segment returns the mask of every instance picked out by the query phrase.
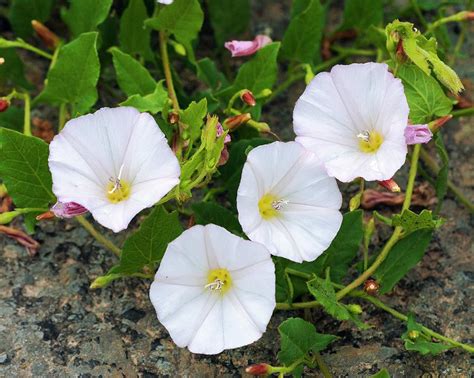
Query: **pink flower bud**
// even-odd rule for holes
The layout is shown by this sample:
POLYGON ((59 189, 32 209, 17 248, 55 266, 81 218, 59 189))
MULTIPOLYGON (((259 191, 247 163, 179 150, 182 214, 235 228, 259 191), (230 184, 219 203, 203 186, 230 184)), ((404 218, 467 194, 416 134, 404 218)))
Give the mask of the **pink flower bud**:
POLYGON ((0 99, 0 112, 3 112, 7 110, 10 104, 8 100, 4 99, 0 99))
POLYGON ((247 123, 251 118, 251 117, 250 113, 243 113, 245 114, 241 114, 227 118, 224 122, 224 126, 228 129, 233 130, 242 125, 243 124, 247 123))
MULTIPOLYGON (((218 166, 222 166, 223 165, 228 161, 229 157, 229 153, 228 149, 225 145, 231 142, 231 138, 230 134, 227 134, 224 139, 224 147, 222 151, 219 159, 218 166)), ((223 135, 224 131, 222 125, 218 122, 216 127, 217 129, 216 137, 219 137, 223 135)))
POLYGON ((424 124, 425 125, 409 125, 406 127, 404 132, 407 145, 419 144, 423 143, 427 143, 431 140, 433 135, 428 125, 424 124))
POLYGON ((446 116, 439 118, 429 123, 429 127, 432 132, 436 132, 447 122, 454 116, 450 115, 446 115, 446 116))
MULTIPOLYGON (((223 135, 224 131, 224 130, 221 124, 218 122, 216 127, 217 129, 216 137, 219 137, 223 135)), ((231 142, 231 137, 228 133, 225 137, 224 142, 224 144, 231 142)))
POLYGON ((235 40, 224 43, 225 48, 229 50, 233 57, 246 56, 254 54, 258 50, 272 42, 271 38, 265 35, 257 35, 253 41, 237 41, 235 40))
POLYGON ((81 215, 87 212, 88 212, 88 210, 82 206, 74 202, 66 202, 68 203, 57 202, 51 209, 55 216, 59 218, 72 218, 76 216, 81 215))
POLYGON ((379 185, 380 185, 392 192, 400 192, 401 190, 399 186, 393 179, 388 179, 390 180, 378 181, 379 185))
POLYGON ((259 364, 252 365, 246 368, 245 371, 246 373, 251 374, 256 376, 260 376, 269 374, 271 371, 271 366, 267 364, 263 363, 259 363, 259 364))
POLYGON ((252 107, 256 105, 256 100, 252 92, 248 90, 244 92, 243 92, 240 97, 243 102, 252 107))

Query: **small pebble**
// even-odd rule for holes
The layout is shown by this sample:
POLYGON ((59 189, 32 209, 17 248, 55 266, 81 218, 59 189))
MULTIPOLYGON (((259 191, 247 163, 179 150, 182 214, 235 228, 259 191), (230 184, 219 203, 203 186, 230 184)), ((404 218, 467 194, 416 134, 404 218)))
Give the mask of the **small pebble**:
POLYGON ((4 353, 0 353, 0 364, 5 364, 7 362, 8 358, 8 356, 6 352, 2 352, 4 353))

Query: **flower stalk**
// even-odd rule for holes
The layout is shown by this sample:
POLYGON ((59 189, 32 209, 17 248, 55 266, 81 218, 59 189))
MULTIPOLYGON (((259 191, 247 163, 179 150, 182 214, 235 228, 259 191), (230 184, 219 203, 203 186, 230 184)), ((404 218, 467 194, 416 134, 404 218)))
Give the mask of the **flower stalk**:
POLYGON ((89 232, 93 238, 107 249, 112 252, 119 258, 121 254, 121 249, 118 247, 111 241, 94 228, 94 226, 83 216, 78 216, 74 218, 81 224, 82 228, 83 227, 89 232))

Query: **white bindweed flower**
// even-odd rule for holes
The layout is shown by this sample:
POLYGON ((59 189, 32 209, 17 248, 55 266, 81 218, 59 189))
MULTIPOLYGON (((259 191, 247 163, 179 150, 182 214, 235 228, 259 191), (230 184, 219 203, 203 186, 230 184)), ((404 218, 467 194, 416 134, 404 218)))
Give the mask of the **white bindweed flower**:
POLYGON ((167 5, 172 4, 174 0, 157 0, 158 2, 159 3, 167 5))
POLYGON ((341 226, 342 216, 339 211, 342 201, 342 197, 334 178, 328 176, 321 162, 314 154, 295 142, 284 143, 276 142, 255 148, 249 153, 243 169, 237 196, 237 205, 240 224, 249 238, 265 245, 271 253, 297 262, 314 260, 329 246, 341 226))
POLYGON ((165 326, 174 342, 180 347, 187 347, 192 353, 217 354, 226 349, 235 348, 249 344, 259 339, 266 328, 275 306, 275 268, 269 253, 262 245, 237 237, 221 227, 212 224, 204 226, 193 226, 169 244, 150 289, 150 298, 155 308, 160 322, 165 326))
POLYGON ((315 153, 324 163, 330 175, 344 182, 348 182, 360 177, 369 180, 388 180, 404 164, 407 151, 404 132, 407 125, 409 110, 402 83, 389 72, 386 64, 375 63, 335 65, 329 73, 320 73, 313 79, 297 102, 294 111, 294 129, 297 136, 296 141, 315 153))
POLYGON ((70 120, 50 144, 49 165, 53 180, 53 191, 59 201, 64 203, 73 202, 89 210, 98 222, 116 232, 125 229, 133 217, 142 210, 155 204, 179 182, 180 169, 178 161, 168 145, 164 135, 157 125, 153 117, 146 113, 140 113, 132 107, 103 108, 94 113, 70 120))

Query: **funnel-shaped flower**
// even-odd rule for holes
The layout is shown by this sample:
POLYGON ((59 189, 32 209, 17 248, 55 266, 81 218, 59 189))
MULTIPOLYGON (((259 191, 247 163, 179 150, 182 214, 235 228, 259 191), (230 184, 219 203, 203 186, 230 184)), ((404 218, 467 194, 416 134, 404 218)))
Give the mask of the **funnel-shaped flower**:
POLYGON ((260 49, 272 42, 271 38, 265 35, 257 35, 253 41, 240 41, 234 40, 226 42, 224 46, 232 53, 232 57, 236 57, 252 55, 260 49))
POLYGON ((192 353, 217 354, 226 349, 235 348, 249 344, 259 339, 266 328, 275 306, 275 268, 268 251, 260 244, 245 240, 232 234, 221 227, 211 224, 206 226, 195 226, 187 230, 175 240, 169 244, 150 289, 150 298, 155 308, 160 322, 165 326, 174 342, 180 347, 187 347, 192 353))
POLYGON ((73 202, 89 210, 98 222, 116 232, 125 229, 133 217, 142 210, 155 204, 179 182, 180 168, 177 159, 170 149, 164 136, 154 120, 149 114, 141 113, 130 107, 111 108, 103 108, 94 113, 70 120, 50 144, 49 165, 53 180, 53 191, 59 201, 64 203, 73 202))
POLYGON ((320 73, 311 82, 296 104, 293 116, 294 120, 294 129, 297 136, 296 140, 315 153, 324 163, 330 175, 344 182, 348 182, 358 177, 368 180, 386 180, 392 177, 405 161, 407 150, 404 133, 408 120, 409 109, 401 81, 393 77, 386 64, 374 63, 337 65, 328 73, 320 73))
POLYGON ((243 169, 237 196, 237 205, 240 223, 244 231, 250 239, 264 244, 272 254, 298 262, 315 260, 329 246, 341 226, 342 216, 340 212, 342 197, 334 178, 329 177, 319 159, 296 142, 275 142, 253 149, 249 154, 243 169))

